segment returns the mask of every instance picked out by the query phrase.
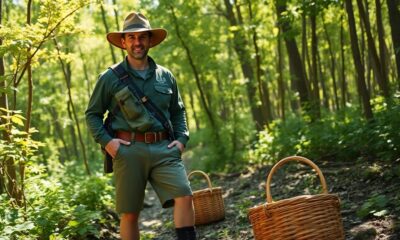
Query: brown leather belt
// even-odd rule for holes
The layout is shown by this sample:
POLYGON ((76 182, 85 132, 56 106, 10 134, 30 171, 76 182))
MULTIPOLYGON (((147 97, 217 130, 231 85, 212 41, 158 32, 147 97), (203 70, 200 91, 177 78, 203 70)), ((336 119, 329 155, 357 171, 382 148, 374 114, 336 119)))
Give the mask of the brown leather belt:
POLYGON ((116 137, 122 139, 126 141, 133 141, 144 142, 149 144, 151 143, 155 143, 163 140, 168 139, 168 133, 164 131, 162 132, 148 132, 142 133, 138 132, 118 131, 117 130, 116 137))

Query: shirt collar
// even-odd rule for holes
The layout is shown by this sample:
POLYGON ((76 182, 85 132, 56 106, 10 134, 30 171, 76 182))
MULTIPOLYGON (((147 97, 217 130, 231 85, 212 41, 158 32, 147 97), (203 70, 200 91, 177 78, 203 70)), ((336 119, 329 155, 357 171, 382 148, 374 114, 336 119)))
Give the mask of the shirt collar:
MULTIPOLYGON (((149 56, 148 55, 149 69, 148 67, 147 78, 148 78, 152 76, 157 68, 157 65, 153 59, 149 56)), ((123 62, 123 65, 125 69, 126 70, 130 73, 134 75, 135 77, 139 77, 139 76, 135 70, 131 68, 128 62, 127 58, 126 56, 123 62)))

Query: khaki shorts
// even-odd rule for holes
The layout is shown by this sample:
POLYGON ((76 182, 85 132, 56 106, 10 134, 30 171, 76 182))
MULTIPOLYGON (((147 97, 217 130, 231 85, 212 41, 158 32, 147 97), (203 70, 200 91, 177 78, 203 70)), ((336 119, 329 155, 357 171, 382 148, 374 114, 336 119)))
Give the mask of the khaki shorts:
POLYGON ((171 207, 174 205, 174 198, 185 196, 192 195, 190 184, 188 180, 184 166, 181 159, 181 152, 176 146, 168 148, 169 141, 165 140, 156 143, 148 144, 141 142, 133 142, 129 145, 125 145, 121 144, 113 161, 113 165, 116 189, 116 209, 118 213, 124 213, 131 212, 138 213, 143 209, 143 205, 147 181, 150 182, 164 208, 171 207))

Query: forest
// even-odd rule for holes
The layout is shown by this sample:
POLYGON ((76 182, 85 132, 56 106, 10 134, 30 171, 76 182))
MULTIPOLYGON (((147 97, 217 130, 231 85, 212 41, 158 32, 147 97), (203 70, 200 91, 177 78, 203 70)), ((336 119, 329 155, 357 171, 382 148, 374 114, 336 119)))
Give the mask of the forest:
MULTIPOLYGON (((249 207, 265 202, 265 180, 272 165, 284 157, 298 155, 311 159, 326 173, 329 191, 340 195, 346 239, 400 239, 400 0, 104 0, 0 0, 0 239, 118 239, 118 219, 115 212, 113 175, 103 173, 103 154, 86 126, 85 111, 99 75, 110 66, 123 60, 126 52, 109 44, 106 39, 106 33, 121 30, 124 17, 132 11, 142 12, 150 21, 152 27, 163 27, 169 32, 166 40, 148 53, 159 64, 168 68, 176 77, 185 107, 190 136, 183 158, 187 171, 200 170, 207 172, 224 189, 239 187, 237 192, 230 197, 227 191, 225 200, 229 209, 225 221, 216 226, 199 227, 201 239, 254 239, 246 214, 249 207), (369 222, 367 229, 356 232, 352 230, 369 222)), ((156 235, 173 229, 172 218, 164 219, 170 212, 163 213, 151 206, 160 204, 151 198, 148 210, 160 215, 143 214, 143 223, 155 216, 168 222, 143 229, 141 239, 173 239, 169 234, 156 235)), ((306 174, 298 176, 293 168, 285 169, 288 176, 308 180, 296 187, 308 188, 319 180, 306 174)), ((286 198, 294 195, 284 190, 288 183, 282 183, 278 198, 286 198)))

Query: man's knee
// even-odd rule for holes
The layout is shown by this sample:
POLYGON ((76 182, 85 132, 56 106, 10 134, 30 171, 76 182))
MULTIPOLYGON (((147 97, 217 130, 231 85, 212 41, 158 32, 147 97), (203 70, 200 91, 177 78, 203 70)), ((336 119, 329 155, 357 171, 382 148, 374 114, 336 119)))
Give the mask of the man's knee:
POLYGON ((136 223, 138 222, 139 214, 137 213, 123 213, 121 216, 121 220, 123 221, 127 221, 132 223, 136 223))
POLYGON ((185 205, 190 204, 191 206, 193 199, 193 197, 191 196, 182 196, 184 197, 180 197, 173 199, 175 200, 175 204, 181 205, 181 204, 185 205))
POLYGON ((193 204, 193 197, 191 196, 182 196, 184 197, 179 197, 174 199, 175 201, 175 207, 184 208, 192 208, 193 204))

